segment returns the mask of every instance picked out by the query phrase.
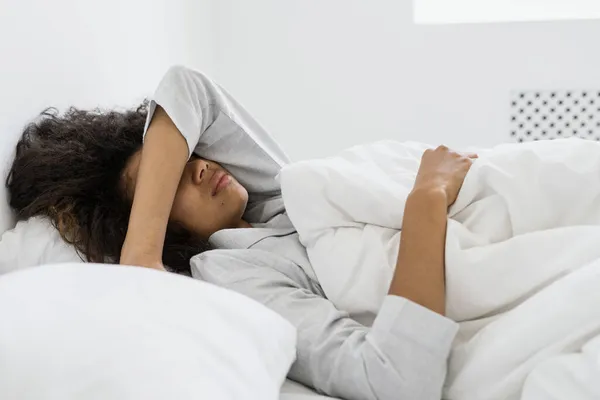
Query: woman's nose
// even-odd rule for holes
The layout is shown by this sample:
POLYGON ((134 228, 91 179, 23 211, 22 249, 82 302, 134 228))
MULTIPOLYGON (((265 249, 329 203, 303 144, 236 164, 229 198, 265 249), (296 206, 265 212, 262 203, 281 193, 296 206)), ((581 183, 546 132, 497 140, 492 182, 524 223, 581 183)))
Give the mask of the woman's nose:
POLYGON ((196 185, 200 185, 203 180, 207 178, 209 168, 209 164, 206 161, 202 160, 195 160, 193 163, 193 171, 192 176, 193 180, 196 185))

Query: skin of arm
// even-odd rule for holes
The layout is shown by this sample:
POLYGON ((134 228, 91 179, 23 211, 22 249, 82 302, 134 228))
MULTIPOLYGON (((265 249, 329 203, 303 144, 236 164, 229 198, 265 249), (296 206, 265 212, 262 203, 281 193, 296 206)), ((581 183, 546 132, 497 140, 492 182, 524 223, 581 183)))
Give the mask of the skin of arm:
POLYGON ((442 315, 445 313, 445 278, 444 257, 445 241, 447 221, 447 203, 446 196, 443 190, 432 188, 421 189, 417 187, 409 196, 406 203, 400 247, 395 271, 388 294, 401 296, 442 315))
POLYGON ((164 269, 162 262, 162 253, 168 220, 179 182, 188 159, 188 147, 185 139, 167 114, 161 107, 157 106, 146 134, 133 200, 132 208, 126 238, 121 253, 120 264, 141 266, 158 269, 164 269))
POLYGON ((390 287, 389 294, 404 297, 437 313, 445 315, 445 244, 448 208, 455 202, 466 176, 477 154, 460 154, 449 149, 445 146, 440 146, 434 150, 429 149, 424 152, 413 189, 406 201, 400 247, 395 272, 390 287))

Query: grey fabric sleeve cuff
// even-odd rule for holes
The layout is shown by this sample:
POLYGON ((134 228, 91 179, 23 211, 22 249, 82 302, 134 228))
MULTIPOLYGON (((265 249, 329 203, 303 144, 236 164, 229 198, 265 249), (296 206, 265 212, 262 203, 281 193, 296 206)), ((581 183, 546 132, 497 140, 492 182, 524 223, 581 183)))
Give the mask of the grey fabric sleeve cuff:
POLYGON ((392 336, 405 338, 428 349, 434 354, 445 356, 449 354, 452 343, 458 331, 458 324, 451 320, 403 297, 388 295, 385 299, 372 327, 371 333, 379 337, 387 337, 392 336))

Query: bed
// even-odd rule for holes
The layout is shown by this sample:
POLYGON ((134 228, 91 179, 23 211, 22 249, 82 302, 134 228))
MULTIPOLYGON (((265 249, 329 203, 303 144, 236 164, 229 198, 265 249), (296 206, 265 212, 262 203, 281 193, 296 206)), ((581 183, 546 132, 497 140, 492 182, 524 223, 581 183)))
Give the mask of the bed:
POLYGON ((319 399, 323 400, 328 399, 333 399, 335 398, 320 395, 316 393, 308 388, 298 383, 288 380, 284 384, 281 389, 280 400, 315 400, 319 399))
POLYGON ((0 329, 0 351, 2 355, 0 366, 0 398, 26 400, 102 400, 110 398, 122 400, 160 400, 164 399, 195 400, 202 397, 214 400, 244 399, 249 400, 301 400, 326 399, 300 384, 284 380, 296 355, 296 331, 292 325, 273 311, 243 295, 197 280, 182 276, 143 268, 86 263, 70 263, 33 267, 0 275, 0 318, 9 329, 0 329))
MULTIPOLYGON (((236 398, 263 400, 294 400, 329 399, 295 382, 284 381, 295 354, 295 331, 289 323, 260 304, 254 304, 232 292, 173 274, 161 274, 159 283, 146 282, 150 285, 146 290, 139 279, 126 283, 130 274, 150 276, 158 272, 137 268, 85 265, 75 250, 64 242, 54 227, 44 218, 33 218, 17 223, 7 201, 0 201, 0 318, 9 329, 0 330, 0 349, 3 356, 0 366, 0 398, 27 400, 68 400, 117 398, 123 400, 176 398, 180 400, 206 398, 214 400, 236 398), (151 309, 152 300, 140 302, 148 293, 171 292, 151 309), (193 292, 181 297, 185 292, 173 288, 195 285, 193 292), (186 393, 173 393, 176 388, 190 388, 186 393), (131 335, 137 328, 141 331, 134 340, 131 335), (128 389, 127 396, 114 390, 128 389), (98 386, 99 390, 86 392, 89 388, 98 386), (192 313, 204 318, 189 318, 192 313), (161 303, 170 307, 161 311, 161 303), (102 385, 98 385, 98 379, 104 379, 102 385)), ((0 169, 6 176, 20 131, 11 129, 0 143, 0 169)), ((0 185, 0 197, 7 198, 6 187, 0 185)), ((25 121, 12 123, 20 128, 25 121)))

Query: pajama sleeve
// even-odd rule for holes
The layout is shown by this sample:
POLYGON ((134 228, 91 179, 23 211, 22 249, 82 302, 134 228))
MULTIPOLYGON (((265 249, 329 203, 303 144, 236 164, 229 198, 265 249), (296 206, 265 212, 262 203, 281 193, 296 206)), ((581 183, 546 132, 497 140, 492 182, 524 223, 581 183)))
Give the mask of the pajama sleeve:
POLYGON ((276 178, 282 166, 290 161, 272 136, 224 89, 203 73, 182 66, 174 66, 169 69, 160 82, 150 102, 144 136, 157 105, 163 108, 186 140, 190 156, 194 153, 203 158, 217 162, 229 171, 249 192, 249 202, 245 217, 250 222, 265 222, 273 216, 283 211, 280 186, 276 178))
POLYGON ((292 323, 298 331, 297 358, 288 376, 327 395, 349 400, 437 400, 441 399, 451 345, 458 330, 458 324, 413 302, 399 296, 387 296, 371 328, 360 324, 338 309, 328 300, 318 293, 320 289, 291 261, 278 255, 260 250, 249 249, 245 250, 217 250, 201 254, 192 259, 192 276, 246 295, 271 308, 292 323))

